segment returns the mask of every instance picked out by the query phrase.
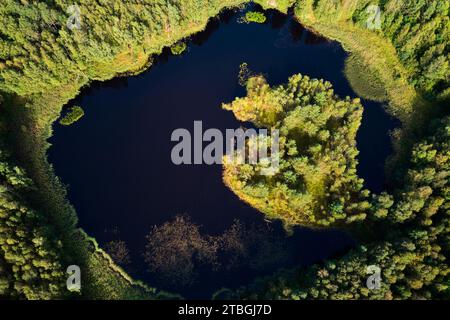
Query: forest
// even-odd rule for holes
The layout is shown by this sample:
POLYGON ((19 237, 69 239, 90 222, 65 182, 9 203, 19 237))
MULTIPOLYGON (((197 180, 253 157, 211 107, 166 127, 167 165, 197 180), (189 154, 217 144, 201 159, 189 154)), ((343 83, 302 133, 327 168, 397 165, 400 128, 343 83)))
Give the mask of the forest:
MULTIPOLYGON (((258 166, 224 166, 224 183, 243 200, 271 219, 282 220, 286 228, 300 225, 316 228, 336 227, 345 229, 358 239, 358 246, 342 256, 311 266, 282 270, 242 288, 225 290, 228 297, 246 299, 450 299, 450 271, 448 260, 450 245, 450 121, 448 106, 450 101, 449 20, 450 0, 254 0, 264 8, 287 12, 291 7, 297 20, 309 29, 341 43, 350 56, 346 63, 345 74, 360 97, 387 102, 387 112, 401 120, 402 127, 393 133, 394 153, 387 163, 388 189, 378 195, 365 190, 356 170, 358 152, 354 138, 362 120, 361 100, 335 95, 331 82, 298 74, 291 76, 284 85, 270 86, 262 75, 253 75, 244 80, 248 96, 223 104, 239 121, 251 121, 255 126, 281 129, 281 170, 276 176, 263 178, 256 174, 258 166), (378 265, 383 269, 381 290, 369 290, 365 285, 368 265, 378 265), (380 29, 368 30, 368 5, 378 5, 382 13, 380 29)), ((92 82, 138 74, 152 65, 153 58, 167 48, 181 55, 185 50, 183 39, 202 30, 208 21, 226 8, 236 8, 248 2, 244 0, 77 0, 83 14, 81 29, 69 30, 66 26, 68 1, 0 0, 0 299, 174 299, 179 297, 133 279, 112 258, 128 259, 120 244, 111 244, 105 251, 77 225, 77 214, 67 198, 67 191, 47 160, 48 139, 64 105, 92 82), (83 292, 69 292, 65 289, 66 267, 76 261, 86 271, 83 292)), ((150 232, 147 250, 157 250, 158 241, 164 241, 172 227, 169 223, 150 232)), ((210 251, 218 250, 217 243, 228 250, 237 250, 235 244, 225 243, 219 238, 195 241, 210 251)), ((179 217, 174 221, 188 229, 192 238, 201 238, 195 228, 179 217)), ((147 261, 155 268, 173 268, 151 255, 147 261)), ((181 258, 188 274, 195 246, 181 258)), ((68 113, 67 124, 82 117, 82 108, 68 113)), ((250 15, 249 21, 265 22, 262 15, 250 15)), ((213 254, 202 258, 212 264, 213 254)))
POLYGON ((291 77, 286 85, 271 88, 262 76, 250 77, 247 82, 247 97, 237 99, 230 104, 224 104, 222 108, 232 111, 241 122, 251 122, 260 127, 280 130, 280 171, 272 176, 263 177, 260 173, 261 165, 224 163, 224 182, 242 199, 272 218, 281 218, 286 226, 298 225, 325 226, 342 221, 349 223, 364 219, 366 215, 365 211, 368 206, 367 198, 368 190, 362 190, 362 182, 356 173, 356 159, 357 151, 355 138, 362 116, 362 108, 359 99, 341 99, 334 93, 330 83, 313 79, 299 74, 291 77))
POLYGON ((231 293, 239 298, 290 299, 432 299, 442 298, 448 299, 449 269, 447 260, 449 247, 449 219, 448 215, 449 205, 449 168, 450 118, 446 117, 435 121, 430 125, 430 135, 416 144, 412 150, 410 164, 407 174, 405 188, 395 191, 393 195, 385 194, 376 196, 367 211, 368 215, 367 222, 376 230, 389 230, 386 234, 375 241, 365 241, 342 258, 328 261, 322 265, 317 265, 306 270, 301 269, 284 271, 271 278, 264 279, 250 287, 231 293), (380 290, 371 290, 361 285, 367 277, 367 265, 376 265, 383 269, 383 281, 380 290))

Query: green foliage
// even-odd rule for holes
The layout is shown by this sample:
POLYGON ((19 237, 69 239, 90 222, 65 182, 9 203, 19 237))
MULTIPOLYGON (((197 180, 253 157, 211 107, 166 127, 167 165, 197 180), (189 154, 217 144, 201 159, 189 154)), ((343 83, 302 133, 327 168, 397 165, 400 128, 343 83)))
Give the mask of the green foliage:
POLYGON ((449 14, 450 6, 450 1, 433 0, 407 1, 388 0, 390 1, 380 1, 380 5, 383 11, 382 33, 390 39, 396 48, 401 61, 411 74, 411 81, 415 86, 431 95, 435 95, 450 87, 450 61, 449 56, 450 44, 450 18, 449 14))
MULTIPOLYGON (((425 103, 408 80, 410 76, 398 57, 396 50, 389 40, 382 36, 380 32, 367 29, 364 23, 368 20, 362 19, 360 26, 353 21, 353 17, 357 9, 363 10, 370 1, 362 0, 350 0, 345 2, 328 0, 315 1, 311 0, 305 0, 297 3, 295 14, 302 24, 329 38, 340 42, 346 50, 352 53, 348 62, 346 73, 351 85, 356 85, 355 91, 363 97, 377 97, 385 90, 389 102, 388 111, 403 122, 406 128, 413 117, 413 111, 422 110, 425 103), (370 85, 366 81, 378 80, 370 85), (363 83, 358 82, 361 79, 363 83)), ((419 114, 417 118, 424 119, 419 114)))
POLYGON ((450 199, 450 120, 447 118, 437 123, 433 123, 432 127, 435 133, 434 135, 416 144, 412 150, 409 167, 404 179, 404 188, 395 193, 396 202, 390 210, 392 211, 388 217, 393 223, 401 223, 413 221, 419 225, 428 226, 433 225, 432 217, 437 214, 440 208, 447 206, 450 199))
POLYGON ((95 239, 89 237, 81 230, 76 230, 72 236, 73 238, 78 240, 78 244, 80 247, 80 254, 75 261, 80 267, 82 271, 82 297, 90 299, 111 300, 123 300, 136 299, 140 300, 147 299, 178 299, 180 296, 171 295, 167 293, 159 291, 142 283, 142 282, 133 280, 126 272, 113 261, 113 257, 121 264, 127 262, 127 251, 120 242, 112 245, 107 245, 106 248, 112 255, 111 257, 101 249, 99 247, 95 239))
POLYGON ((254 12, 250 11, 245 13, 245 21, 247 22, 264 23, 267 19, 264 13, 258 12, 254 12))
MULTIPOLYGON (((225 7, 240 5, 243 0, 183 0, 174 2, 163 0, 147 0, 136 3, 125 3, 121 0, 105 1, 82 0, 76 2, 81 10, 81 29, 69 30, 66 26, 68 16, 67 9, 73 2, 64 0, 53 3, 41 1, 36 2, 0 0, 0 92, 7 92, 11 99, 6 120, 3 108, 0 119, 1 136, 5 136, 4 129, 14 137, 13 148, 19 151, 19 156, 29 171, 37 188, 26 192, 20 191, 20 205, 26 206, 22 193, 29 193, 38 205, 39 219, 50 220, 47 225, 52 226, 63 239, 61 250, 71 263, 82 266, 84 278, 82 293, 83 298, 103 299, 123 299, 168 297, 131 280, 101 249, 90 252, 91 243, 85 236, 77 237, 76 218, 74 210, 66 199, 64 188, 55 176, 46 159, 47 140, 51 134, 51 125, 57 118, 63 105, 78 94, 80 88, 93 80, 105 80, 124 73, 135 73, 151 63, 150 55, 160 53, 162 49, 204 28, 209 18, 216 15, 225 7)), ((9 283, 21 278, 22 269, 5 267, 0 253, 0 285, 6 297, 34 298, 37 294, 19 292, 10 288, 9 283)), ((33 284, 36 288, 50 286, 51 279, 35 277, 33 284)), ((50 234, 43 238, 45 243, 58 238, 50 234)), ((33 234, 33 226, 25 223, 27 233, 33 234)), ((49 295, 58 294, 53 290, 41 290, 49 295)), ((25 221, 23 215, 18 223, 25 221)), ((55 286, 59 285, 58 281, 53 281, 55 286)))
POLYGON ((187 46, 185 42, 179 42, 170 47, 172 54, 176 55, 180 55, 187 50, 187 46))
POLYGON ((287 225, 303 224, 321 226, 327 226, 333 223, 348 223, 364 219, 367 204, 361 191, 363 181, 356 176, 357 153, 355 137, 361 121, 362 109, 359 99, 340 99, 334 92, 330 83, 300 75, 293 75, 285 86, 270 87, 262 76, 254 76, 247 80, 247 96, 236 100, 230 104, 224 104, 222 108, 232 111, 239 121, 251 121, 258 127, 280 129, 280 169, 274 176, 265 176, 261 174, 264 164, 241 165, 227 161, 224 166, 224 181, 239 197, 272 218, 280 218, 287 225))
POLYGON ((382 102, 388 99, 386 90, 383 83, 381 81, 374 73, 368 72, 367 67, 361 63, 362 59, 353 55, 346 59, 344 72, 352 87, 355 92, 359 97, 370 100, 382 102))
POLYGON ((63 297, 64 272, 61 265, 61 243, 50 224, 41 213, 36 212, 30 208, 25 199, 19 194, 24 194, 33 189, 33 183, 26 176, 23 170, 16 166, 11 165, 8 158, 0 152, 0 287, 0 297, 12 297, 18 299, 51 299, 63 297))
POLYGON ((253 285, 235 292, 234 298, 270 299, 427 299, 448 298, 450 274, 447 258, 450 247, 450 221, 448 213, 450 206, 450 143, 450 116, 434 124, 434 133, 416 145, 411 155, 411 167, 408 171, 408 178, 404 188, 397 191, 393 197, 385 193, 378 196, 374 204, 371 217, 383 223, 381 240, 362 245, 340 258, 304 269, 297 269, 279 273, 272 277, 260 280, 253 285), (379 290, 371 290, 367 288, 366 281, 369 275, 366 268, 371 265, 378 266, 381 270, 381 286, 379 290), (423 191, 426 184, 430 191, 423 191), (385 212, 380 214, 382 208, 385 212))
POLYGON ((60 124, 63 125, 67 126, 72 124, 74 123, 84 116, 84 111, 81 107, 77 106, 74 106, 70 108, 70 109, 64 117, 60 120, 60 124))
POLYGON ((291 8, 293 5, 297 0, 253 0, 253 2, 259 4, 264 9, 275 9, 281 11, 279 12, 287 13, 289 8, 291 8))
POLYGON ((17 0, 0 0, 0 90, 17 93, 22 96, 50 91, 57 87, 75 83, 85 84, 90 80, 103 80, 111 78, 118 73, 140 70, 147 64, 149 55, 161 52, 162 48, 203 29, 208 19, 218 14, 224 7, 241 5, 245 0, 180 0, 176 1, 160 0, 147 0, 135 2, 125 2, 121 0, 100 1, 92 0, 81 0, 76 2, 81 12, 81 28, 70 30, 65 26, 69 15, 66 11, 73 1, 61 0, 57 3, 41 1, 30 3, 17 0))
POLYGON ((449 1, 435 0, 344 0, 302 0, 297 2, 296 12, 304 20, 311 18, 311 12, 317 20, 331 24, 347 22, 353 22, 362 28, 366 29, 368 19, 371 19, 371 13, 367 10, 369 6, 378 5, 381 10, 381 29, 372 31, 387 39, 394 45, 400 60, 409 75, 409 82, 432 98, 449 89, 450 81, 449 51, 450 33, 449 1))
MULTIPOLYGON (((203 28, 210 17, 215 16, 223 7, 241 5, 245 0, 147 0, 135 2, 82 0, 77 2, 82 11, 82 29, 71 31, 65 27, 68 16, 66 10, 72 1, 38 1, 0 0, 0 90, 21 96, 1 98, 0 136, 13 136, 16 141, 13 147, 22 153, 22 161, 34 182, 5 154, 6 146, 0 146, 0 296, 6 298, 48 299, 62 297, 63 256, 82 265, 84 272, 83 297, 103 299, 171 297, 132 280, 92 241, 75 230, 76 217, 45 158, 51 124, 59 114, 61 106, 76 95, 81 87, 92 80, 105 80, 122 73, 134 73, 149 65, 149 56, 203 28), (11 118, 5 118, 4 101, 13 104, 7 111, 11 118), (38 199, 38 205, 28 199, 38 199)), ((246 84, 254 96, 232 104, 238 118, 247 119, 257 124, 284 128, 281 172, 267 181, 255 179, 255 167, 242 165, 236 179, 241 184, 231 187, 273 217, 282 217, 288 224, 303 223, 325 225, 341 221, 350 222, 366 219, 365 223, 381 225, 383 236, 377 241, 362 245, 342 258, 309 268, 280 274, 260 286, 240 293, 240 297, 313 298, 422 298, 449 297, 448 256, 449 246, 448 119, 442 121, 431 136, 416 144, 412 150, 403 188, 375 196, 368 202, 354 171, 355 165, 354 131, 359 125, 359 103, 328 97, 329 88, 319 80, 317 95, 310 80, 302 81, 306 89, 284 86, 274 90, 257 76, 246 84), (384 280, 381 291, 369 291, 364 287, 368 263, 381 266, 384 280), (338 116, 323 108, 323 102, 336 103, 338 116), (327 127, 345 121, 336 137, 327 127), (265 209, 262 199, 270 194, 273 205, 265 209), (307 217, 292 208, 306 208, 307 217), (333 168, 339 171, 327 179, 327 174, 333 168), (336 141, 339 135, 348 145, 336 141), (254 111, 248 102, 257 103, 254 111), (298 118, 303 119, 307 125, 300 125, 298 118)), ((347 75, 358 93, 366 97, 381 99, 384 90, 396 115, 412 114, 422 119, 420 97, 409 87, 413 86, 431 97, 449 98, 449 2, 437 0, 297 0, 296 16, 309 27, 333 39, 339 40, 358 59, 347 63, 347 75), (365 30, 368 4, 379 4, 383 11, 381 31, 365 30), (369 79, 370 86, 355 87, 360 79, 369 79)), ((256 0, 265 8, 277 8, 285 13, 294 0, 256 0)), ((126 257, 124 248, 115 246, 117 256, 126 257)))

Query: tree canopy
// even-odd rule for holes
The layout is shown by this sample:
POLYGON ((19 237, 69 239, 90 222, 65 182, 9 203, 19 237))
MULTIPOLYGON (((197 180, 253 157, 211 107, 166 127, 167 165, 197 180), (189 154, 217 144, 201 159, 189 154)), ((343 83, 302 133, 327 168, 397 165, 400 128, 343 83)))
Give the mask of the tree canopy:
POLYGON ((289 226, 300 224, 315 226, 326 226, 337 222, 351 223, 365 218, 368 202, 364 200, 369 191, 362 190, 363 182, 356 174, 357 159, 356 134, 361 122, 362 107, 359 99, 339 98, 334 92, 330 83, 298 74, 290 77, 287 84, 271 88, 262 75, 249 78, 247 84, 247 96, 223 105, 224 109, 231 110, 240 121, 251 122, 261 128, 279 129, 280 133, 279 145, 280 170, 271 176, 265 176, 260 173, 264 165, 262 161, 257 164, 224 163, 224 181, 239 197, 270 217, 282 219, 285 224, 289 226))
POLYGON ((379 240, 364 243, 339 259, 334 259, 306 268, 300 268, 279 273, 272 277, 260 280, 253 285, 233 293, 240 298, 292 299, 426 299, 449 298, 450 270, 447 259, 450 247, 450 221, 448 212, 450 207, 450 187, 449 183, 450 169, 450 116, 432 124, 432 134, 415 145, 411 155, 411 166, 408 172, 408 182, 404 188, 398 190, 391 197, 386 194, 378 196, 378 203, 373 205, 369 218, 382 225, 378 235, 379 240), (379 267, 381 271, 380 290, 371 290, 365 285, 369 276, 367 267, 372 265, 379 267))

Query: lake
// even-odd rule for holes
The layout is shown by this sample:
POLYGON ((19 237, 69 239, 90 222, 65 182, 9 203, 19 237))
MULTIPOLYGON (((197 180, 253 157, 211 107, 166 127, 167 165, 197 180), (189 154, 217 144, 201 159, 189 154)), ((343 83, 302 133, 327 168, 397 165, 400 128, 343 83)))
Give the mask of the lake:
MULTIPOLYGON (((116 79, 101 83, 94 83, 68 105, 82 105, 86 115, 78 122, 66 128, 55 122, 48 158, 58 176, 68 187, 68 197, 78 213, 80 227, 104 246, 111 241, 122 240, 129 250, 130 260, 123 266, 132 276, 163 289, 175 291, 189 298, 209 298, 213 292, 223 287, 237 287, 248 283, 258 276, 267 275, 279 268, 298 264, 307 265, 345 252, 355 243, 346 233, 334 230, 313 230, 298 227, 292 236, 286 235, 280 224, 265 221, 263 215, 239 200, 222 182, 222 169, 220 165, 174 165, 170 157, 172 148, 176 143, 171 141, 171 133, 178 128, 185 128, 192 132, 194 120, 202 120, 204 128, 235 129, 241 125, 231 113, 221 109, 221 104, 245 95, 245 89, 238 84, 239 64, 246 62, 251 70, 265 74, 271 85, 285 83, 290 75, 298 73, 331 81, 338 96, 356 96, 343 74, 344 62, 347 54, 337 42, 329 41, 306 30, 289 16, 270 11, 265 25, 240 23, 242 12, 228 11, 211 20, 205 31, 191 37, 188 42, 188 51, 180 56, 173 56, 168 49, 159 56, 151 68, 138 76, 116 79), (189 217, 191 222, 200 225, 202 235, 219 235, 230 228, 237 219, 250 230, 245 235, 253 241, 248 250, 260 252, 244 257, 257 257, 258 262, 247 263, 240 259, 233 265, 213 270, 206 265, 195 266, 195 278, 188 284, 177 281, 169 281, 156 272, 150 272, 143 255, 147 241, 146 236, 152 228, 173 220, 179 213, 189 217), (283 258, 277 257, 278 262, 262 256, 265 249, 269 252, 283 252, 283 258), (269 240, 261 242, 261 234, 269 240)), ((391 151, 389 133, 398 123, 384 111, 382 104, 362 100, 365 109, 357 140, 360 152, 358 174, 366 180, 366 187, 375 192, 382 190, 384 182, 384 161, 391 151)), ((225 263, 234 257, 229 254, 221 258, 225 263)))

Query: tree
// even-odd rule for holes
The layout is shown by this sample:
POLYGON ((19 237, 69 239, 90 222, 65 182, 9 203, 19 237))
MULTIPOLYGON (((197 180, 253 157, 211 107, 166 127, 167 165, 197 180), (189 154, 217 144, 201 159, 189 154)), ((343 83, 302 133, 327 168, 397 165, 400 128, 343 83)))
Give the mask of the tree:
POLYGON ((288 227, 297 224, 320 226, 326 226, 336 223, 350 223, 362 220, 366 217, 365 211, 368 207, 367 192, 362 190, 363 181, 356 175, 357 155, 355 136, 361 120, 362 108, 359 99, 340 99, 334 92, 330 83, 300 75, 295 75, 290 78, 287 84, 271 88, 262 75, 249 77, 247 84, 247 97, 237 98, 231 103, 222 105, 224 109, 231 110, 240 121, 249 121, 262 128, 279 129, 280 159, 279 171, 274 176, 265 176, 260 173, 264 166, 262 161, 256 164, 242 164, 224 161, 224 183, 242 199, 271 218, 281 219, 288 227))

